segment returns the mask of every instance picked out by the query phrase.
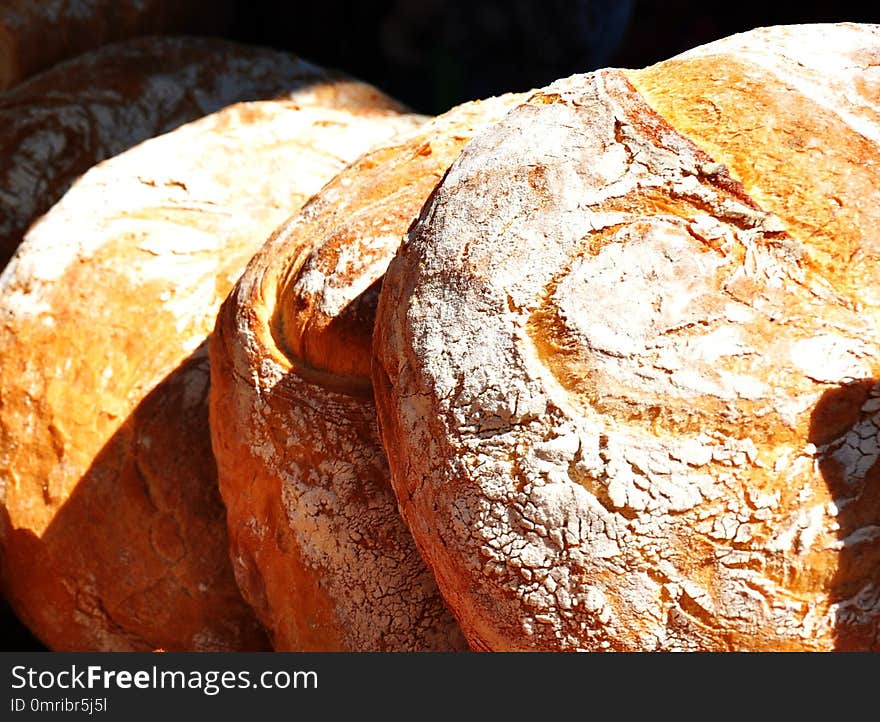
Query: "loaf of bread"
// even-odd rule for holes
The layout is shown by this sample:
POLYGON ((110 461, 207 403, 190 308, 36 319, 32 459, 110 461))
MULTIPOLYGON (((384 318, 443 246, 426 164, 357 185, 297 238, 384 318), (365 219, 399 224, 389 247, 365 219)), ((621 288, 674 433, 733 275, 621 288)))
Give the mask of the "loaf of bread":
POLYGON ((278 230, 251 263, 221 309, 211 344, 211 429, 222 497, 226 505, 233 561, 241 589, 272 636, 276 650, 445 651, 465 649, 465 643, 399 515, 384 454, 378 440, 370 380, 372 329, 379 286, 385 267, 425 201, 468 139, 479 129, 497 120, 524 97, 512 95, 459 106, 360 158, 335 177, 301 211, 278 230))
POLYGON ((495 650, 880 650, 880 241, 875 233, 880 219, 880 25, 819 24, 765 28, 727 38, 639 71, 608 69, 555 81, 471 142, 438 187, 385 276, 376 318, 374 386, 382 438, 403 517, 473 648, 495 650))
POLYGON ((90 169, 31 230, 0 278, 0 582, 17 615, 53 650, 253 650, 268 645, 261 626, 239 594, 230 562, 225 520, 210 443, 207 400, 209 377, 206 343, 221 302, 255 250, 277 226, 350 161, 399 130, 411 128, 424 119, 387 110, 352 110, 302 106, 291 100, 237 104, 141 144, 90 169))
POLYGON ((189 34, 210 35, 223 32, 228 26, 232 16, 233 0, 0 0, 0 91, 63 60, 114 42, 138 36, 157 34, 189 34))
POLYGON ((69 61, 35 77, 0 96, 0 242, 0 269, 8 261, 31 222, 58 200, 72 181, 99 161, 118 154, 137 143, 237 102, 293 96, 299 104, 327 107, 401 107, 399 103, 366 84, 319 67, 287 53, 215 39, 152 36, 108 46, 69 61))

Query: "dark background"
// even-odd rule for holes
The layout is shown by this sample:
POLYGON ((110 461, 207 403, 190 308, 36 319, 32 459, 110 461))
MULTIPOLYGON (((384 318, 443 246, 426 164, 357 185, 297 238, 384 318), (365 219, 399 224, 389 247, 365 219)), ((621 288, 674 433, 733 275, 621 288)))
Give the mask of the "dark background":
POLYGON ((525 91, 568 75, 609 66, 637 68, 657 62, 696 45, 763 25, 841 21, 880 22, 880 2, 809 2, 790 3, 699 2, 692 0, 384 0, 370 2, 263 0, 237 0, 232 38, 293 51, 319 64, 335 67, 373 83, 421 112, 437 114, 460 102, 508 91, 525 91))
MULTIPOLYGON (((441 113, 455 104, 508 91, 525 91, 568 75, 609 66, 640 68, 711 40, 765 25, 841 21, 880 23, 880 2, 740 3, 714 3, 679 0, 383 0, 372 2, 267 0, 236 0, 233 24, 223 36, 236 40, 288 50, 319 64, 341 70, 372 83, 422 113, 441 113)), ((0 649, 8 651, 40 650, 44 648, 15 619, 8 607, 0 600, 0 649)))

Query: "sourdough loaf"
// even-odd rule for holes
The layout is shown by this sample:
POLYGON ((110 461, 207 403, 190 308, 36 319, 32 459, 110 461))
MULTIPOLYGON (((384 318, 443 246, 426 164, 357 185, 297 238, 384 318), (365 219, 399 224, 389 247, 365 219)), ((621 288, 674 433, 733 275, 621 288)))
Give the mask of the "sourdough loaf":
POLYGON ((231 19, 233 0, 3 0, 0 4, 0 91, 58 62, 111 43, 142 35, 191 33, 208 35, 224 31, 231 19))
POLYGON ((290 96, 299 104, 329 107, 402 107, 372 86, 327 70, 287 53, 215 39, 176 37, 148 37, 108 46, 61 64, 0 95, 0 241, 0 268, 8 261, 31 222, 50 207, 79 175, 100 161, 117 154, 139 142, 236 102, 290 96))
POLYGON ((512 95, 461 105, 367 154, 336 176, 301 211, 278 230, 251 263, 221 309, 211 345, 211 428, 222 496, 227 507, 233 562, 243 592, 272 634, 276 648, 290 650, 411 651, 464 649, 465 643, 399 515, 377 431, 370 386, 371 339, 376 300, 384 269, 418 211, 469 137, 501 117, 523 97, 512 95))
POLYGON ((217 485, 208 427, 209 370, 205 346, 220 304, 252 254, 268 234, 347 163, 378 142, 423 120, 386 110, 352 110, 302 106, 292 100, 240 103, 147 141, 89 170, 31 229, 0 281, 0 584, 19 617, 54 650, 225 650, 265 648, 267 642, 260 625, 239 595, 229 560, 225 516, 217 485))
POLYGON ((763 28, 712 43, 640 71, 609 69, 558 80, 471 141, 431 198, 385 278, 376 319, 374 384, 381 431, 403 516, 472 646, 489 650, 880 650, 880 315, 876 229, 880 219, 880 27, 850 23, 763 28))

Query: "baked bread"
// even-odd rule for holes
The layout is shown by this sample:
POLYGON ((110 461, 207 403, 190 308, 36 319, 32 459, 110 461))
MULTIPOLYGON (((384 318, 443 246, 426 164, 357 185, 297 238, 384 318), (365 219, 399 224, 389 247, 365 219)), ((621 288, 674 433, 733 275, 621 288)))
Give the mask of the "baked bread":
POLYGON ((228 26, 232 13, 233 0, 4 0, 0 5, 0 91, 60 61, 111 43, 142 35, 192 33, 209 35, 223 32, 228 26))
POLYGON ((370 384, 372 323, 382 274, 406 231, 440 178, 474 132, 498 119, 522 97, 512 95, 462 105, 358 159, 327 184, 299 213, 279 228, 253 260, 222 307, 211 343, 211 429, 221 492, 227 510, 233 562, 241 590, 271 634, 276 649, 302 651, 446 651, 466 648, 460 631, 447 610, 400 517, 377 433, 370 384))
POLYGON ((349 162, 381 140, 424 119, 384 110, 350 110, 301 106, 290 100, 237 104, 141 144, 89 170, 31 230, 0 278, 0 582, 17 615, 53 650, 253 650, 268 645, 259 623, 238 592, 229 560, 225 515, 217 487, 208 426, 207 401, 209 370, 205 347, 219 306, 255 250, 280 223, 349 162))
POLYGON ((73 180, 99 161, 118 154, 137 143, 236 102, 293 96, 299 104, 327 107, 385 107, 402 109, 399 103, 366 84, 319 67, 288 53, 216 39, 150 36, 108 46, 69 61, 35 77, 0 96, 0 256, 1 269, 20 242, 29 224, 59 199, 73 180))
POLYGON ((880 349, 876 226, 880 223, 880 73, 880 27, 853 23, 763 28, 728 38, 639 71, 608 69, 556 81, 471 141, 432 196, 385 277, 376 318, 374 384, 381 434, 402 514, 473 648, 494 650, 880 650, 880 349))

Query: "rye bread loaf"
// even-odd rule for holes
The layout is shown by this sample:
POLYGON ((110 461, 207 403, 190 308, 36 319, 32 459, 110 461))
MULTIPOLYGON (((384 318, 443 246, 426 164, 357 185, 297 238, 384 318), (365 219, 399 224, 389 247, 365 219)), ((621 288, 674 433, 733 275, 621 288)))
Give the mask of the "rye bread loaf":
POLYGON ((352 110, 301 106, 292 100, 237 104, 141 144, 91 169, 33 226, 0 281, 0 586, 19 616, 39 638, 54 650, 234 650, 266 648, 263 630, 239 594, 229 560, 225 515, 217 487, 208 424, 209 369, 205 346, 219 306, 251 256, 268 234, 350 161, 389 135, 423 120, 386 110, 352 110))
POLYGON ((376 318, 374 386, 381 432, 403 516, 472 646, 492 650, 880 650, 880 263, 880 147, 880 27, 853 23, 763 28, 712 43, 640 71, 606 69, 552 83, 470 143, 438 188, 385 277, 376 318))
POLYGON ((478 130, 499 119, 524 96, 511 95, 461 105, 365 155, 334 178, 300 212, 281 227, 254 258, 221 309, 211 345, 211 428, 222 496, 227 509, 234 567, 243 592, 273 637, 277 650, 409 651, 465 649, 465 643, 399 515, 377 431, 370 384, 371 342, 375 306, 384 269, 420 208, 465 143, 478 130))
POLYGON ((233 0, 0 0, 0 91, 61 61, 108 44, 138 36, 158 34, 188 34, 209 35, 224 31, 231 20, 233 0))
POLYGON ((216 39, 181 37, 148 37, 107 46, 57 66, 0 95, 0 269, 8 261, 32 221, 47 210, 78 176, 100 161, 113 156, 142 141, 237 102, 291 96, 300 104, 327 107, 388 107, 402 109, 400 105, 371 86, 317 66, 288 53, 216 39))

